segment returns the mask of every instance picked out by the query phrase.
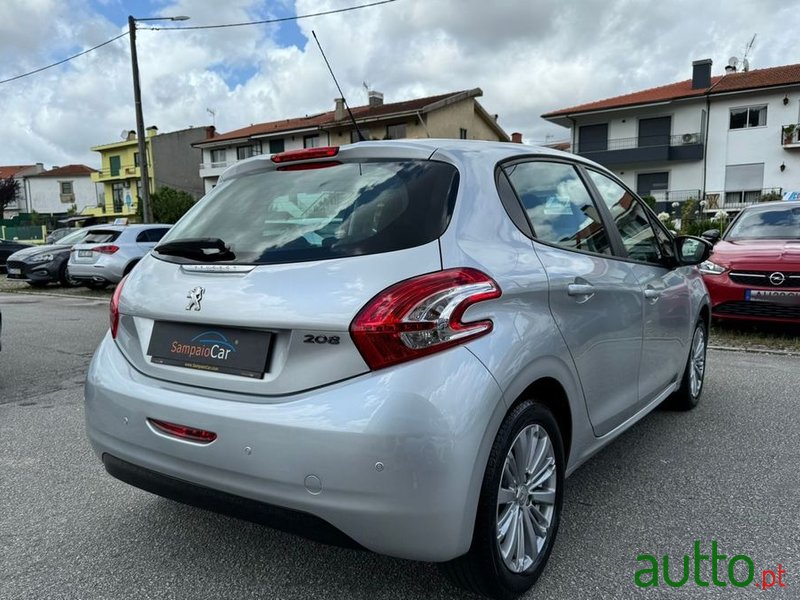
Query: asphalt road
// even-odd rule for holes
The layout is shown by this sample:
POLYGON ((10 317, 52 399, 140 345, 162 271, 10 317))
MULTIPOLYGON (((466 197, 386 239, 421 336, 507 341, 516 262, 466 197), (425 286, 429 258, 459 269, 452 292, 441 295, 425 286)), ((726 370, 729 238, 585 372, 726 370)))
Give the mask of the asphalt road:
MULTIPOLYGON (((127 486, 107 476, 84 438, 81 374, 106 325, 106 304, 39 297, 31 301, 0 295, 4 324, 0 373, 0 497, 0 599, 228 599, 269 598, 324 599, 466 598, 440 576, 435 566, 324 546, 262 527, 179 505, 127 486), (28 374, 56 373, 33 386, 28 374)), ((783 587, 769 592, 777 598, 800 598, 800 431, 796 425, 800 372, 798 358, 711 351, 705 393, 700 408, 688 414, 656 411, 587 463, 568 480, 562 526, 548 569, 527 599, 640 599, 646 592, 633 584, 638 554, 669 555, 675 580, 684 554, 691 554, 693 541, 700 540, 705 555, 715 540, 722 554, 750 556, 757 570, 784 568, 783 587)), ((662 582, 647 597, 737 597, 762 593, 755 588, 699 587, 691 581, 677 590, 662 582)), ((708 560, 701 569, 703 581, 711 579, 708 560)))

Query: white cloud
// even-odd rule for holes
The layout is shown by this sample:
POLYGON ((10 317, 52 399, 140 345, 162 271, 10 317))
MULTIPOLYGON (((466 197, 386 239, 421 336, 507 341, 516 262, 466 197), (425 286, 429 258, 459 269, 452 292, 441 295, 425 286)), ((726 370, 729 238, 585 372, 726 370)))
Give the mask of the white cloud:
MULTIPOLYGON (((277 25, 192 31, 139 30, 137 38, 146 125, 155 124, 163 131, 211 123, 207 108, 215 109, 217 129, 224 131, 259 122, 330 110, 338 94, 310 33, 315 30, 351 105, 365 103, 364 80, 385 94, 386 102, 480 86, 485 92, 481 102, 508 132, 521 131, 527 141, 543 141, 546 135, 563 138, 567 130, 545 123, 540 113, 691 77, 691 60, 712 57, 718 74, 731 54, 741 56, 751 35, 759 33, 750 61, 755 68, 800 62, 800 52, 785 24, 796 21, 792 3, 764 0, 756 4, 739 0, 699 3, 689 0, 667 2, 528 0, 400 0, 389 5, 296 21, 308 43, 280 48, 277 25)), ((125 37, 97 51, 32 77, 0 85, 0 139, 0 164, 43 162, 47 165, 82 162, 96 167, 99 157, 88 148, 118 139, 120 131, 134 128, 129 41, 125 37)), ((108 11, 78 0, 4 0, 0 5, 0 79, 52 62, 127 31, 124 16, 109 20, 108 11)), ((236 22, 349 7, 364 0, 226 0, 180 0, 150 3, 150 15, 191 15, 185 26, 236 22)), ((141 3, 114 0, 102 8, 117 8, 120 15, 144 10, 141 3)))

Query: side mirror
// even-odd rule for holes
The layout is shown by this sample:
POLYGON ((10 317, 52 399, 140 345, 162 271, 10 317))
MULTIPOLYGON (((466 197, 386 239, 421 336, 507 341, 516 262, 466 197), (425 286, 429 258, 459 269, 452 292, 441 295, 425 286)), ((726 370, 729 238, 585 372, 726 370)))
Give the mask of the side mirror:
POLYGON ((693 236, 680 236, 675 238, 678 260, 681 265, 697 265, 708 259, 712 251, 713 245, 709 240, 693 236))
POLYGON ((719 229, 711 229, 702 233, 701 236, 703 238, 714 244, 720 239, 721 235, 719 229))

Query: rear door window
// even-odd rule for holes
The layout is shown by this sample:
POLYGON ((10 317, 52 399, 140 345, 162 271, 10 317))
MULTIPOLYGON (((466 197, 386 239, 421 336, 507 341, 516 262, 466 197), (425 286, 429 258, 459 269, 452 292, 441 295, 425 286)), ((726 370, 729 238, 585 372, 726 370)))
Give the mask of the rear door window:
MULTIPOLYGON (((224 241, 236 257, 228 263, 268 264, 325 259, 392 251, 421 245, 437 239, 445 230, 452 213, 459 174, 453 165, 433 161, 403 160, 336 164, 317 167, 302 165, 247 173, 221 183, 189 212, 163 239, 164 243, 196 238, 216 238, 224 241)), ((162 259, 185 262, 191 259, 160 253, 162 259)))
POLYGON ((607 234, 596 207, 586 187, 574 167, 570 164, 542 161, 534 161, 506 165, 504 169, 522 204, 532 227, 536 239, 565 248, 601 254, 611 254, 612 250, 607 234))

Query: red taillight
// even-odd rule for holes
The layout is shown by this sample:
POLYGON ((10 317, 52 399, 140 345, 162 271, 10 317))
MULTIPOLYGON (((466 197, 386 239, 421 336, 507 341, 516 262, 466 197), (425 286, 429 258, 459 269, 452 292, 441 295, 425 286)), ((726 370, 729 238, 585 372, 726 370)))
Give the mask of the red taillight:
POLYGON ((113 254, 119 250, 119 247, 115 245, 104 245, 100 246, 97 246, 90 249, 95 252, 106 254, 113 254))
POLYGON ((191 441, 206 444, 213 442, 217 438, 217 434, 213 432, 201 429, 194 428, 176 424, 159 420, 148 418, 148 422, 156 429, 162 432, 172 436, 191 441))
POLYGON ((323 147, 309 148, 298 150, 287 151, 276 154, 271 157, 272 162, 281 164, 288 162, 313 159, 322 158, 330 158, 336 156, 339 150, 339 146, 331 146, 327 147, 323 147))
POLYGON ((112 336, 112 339, 116 339, 119 321, 119 301, 123 286, 127 278, 127 274, 117 285, 110 301, 110 328, 112 336))
POLYGON ((367 364, 374 370, 437 352, 486 334, 492 330, 492 321, 486 320, 464 323, 461 319, 467 308, 476 303, 500 297, 501 291, 497 283, 486 274, 472 268, 457 268, 419 276, 393 285, 376 296, 357 314, 350 327, 351 336, 367 364))

